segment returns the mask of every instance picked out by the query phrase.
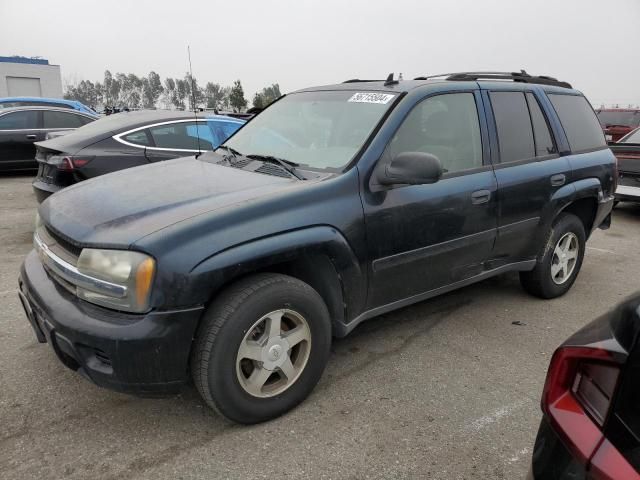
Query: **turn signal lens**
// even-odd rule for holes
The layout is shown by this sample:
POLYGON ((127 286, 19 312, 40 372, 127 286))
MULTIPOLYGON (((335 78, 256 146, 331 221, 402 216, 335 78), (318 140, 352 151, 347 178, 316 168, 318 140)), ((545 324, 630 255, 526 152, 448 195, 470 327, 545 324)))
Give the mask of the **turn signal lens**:
POLYGON ((138 305, 143 305, 147 301, 153 278, 155 267, 155 261, 151 258, 146 258, 138 267, 136 273, 136 299, 138 305))

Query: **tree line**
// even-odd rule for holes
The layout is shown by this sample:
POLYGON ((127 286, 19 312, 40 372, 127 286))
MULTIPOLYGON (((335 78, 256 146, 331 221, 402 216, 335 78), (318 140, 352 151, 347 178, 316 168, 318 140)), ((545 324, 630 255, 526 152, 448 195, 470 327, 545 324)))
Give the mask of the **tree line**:
MULTIPOLYGON (((189 109, 206 108, 227 111, 240 112, 246 110, 248 104, 240 80, 236 80, 231 86, 222 86, 218 83, 208 82, 201 88, 197 80, 188 73, 182 78, 165 78, 163 82, 160 77, 154 70, 145 76, 140 77, 131 73, 127 74, 118 72, 114 75, 107 69, 102 81, 93 82, 85 80, 65 85, 64 98, 79 101, 94 108, 99 106, 134 109, 145 108, 189 109)), ((253 96, 253 107, 263 108, 281 96, 278 83, 265 87, 253 96)))

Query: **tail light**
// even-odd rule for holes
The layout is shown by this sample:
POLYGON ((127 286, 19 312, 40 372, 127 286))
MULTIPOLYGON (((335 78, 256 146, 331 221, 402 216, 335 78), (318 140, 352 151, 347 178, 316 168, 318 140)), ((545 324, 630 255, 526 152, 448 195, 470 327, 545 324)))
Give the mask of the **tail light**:
POLYGON ((640 480, 640 476, 613 446, 605 438, 602 431, 610 411, 620 375, 621 364, 615 354, 605 349, 585 347, 561 347, 554 354, 548 372, 542 398, 542 408, 555 430, 560 436, 575 458, 585 465, 590 464, 590 472, 594 480, 620 479, 640 480), (627 472, 622 476, 617 472, 627 472))
POLYGON ((67 172, 71 172, 76 169, 82 167, 91 161, 95 157, 79 156, 65 156, 60 159, 56 164, 57 169, 63 171, 67 172))

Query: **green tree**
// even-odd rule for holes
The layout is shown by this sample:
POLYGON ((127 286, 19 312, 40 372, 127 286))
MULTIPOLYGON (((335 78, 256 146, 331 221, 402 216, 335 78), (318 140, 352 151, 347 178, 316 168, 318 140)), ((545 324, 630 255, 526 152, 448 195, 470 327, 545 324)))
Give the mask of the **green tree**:
POLYGON ((207 108, 218 109, 222 109, 227 102, 227 89, 221 86, 217 83, 208 82, 205 86, 203 94, 206 105, 207 108))
POLYGON ((252 105, 255 108, 264 108, 264 99, 262 94, 258 92, 256 92, 253 98, 252 105))
POLYGON ((160 96, 163 92, 163 86, 159 75, 152 70, 147 77, 142 78, 142 104, 144 108, 154 108, 156 105, 160 96))
POLYGON ((190 73, 186 73, 184 79, 186 87, 189 107, 190 110, 195 110, 199 107, 204 103, 204 95, 202 89, 198 85, 197 81, 190 73))
POLYGON ((234 112, 239 112, 246 108, 247 104, 247 101, 244 96, 244 92, 240 80, 236 80, 231 88, 229 96, 229 103, 234 112))

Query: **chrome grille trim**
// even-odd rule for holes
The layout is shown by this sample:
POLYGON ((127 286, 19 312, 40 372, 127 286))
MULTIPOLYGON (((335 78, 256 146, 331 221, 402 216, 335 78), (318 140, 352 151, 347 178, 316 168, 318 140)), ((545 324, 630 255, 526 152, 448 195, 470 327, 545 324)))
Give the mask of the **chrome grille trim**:
POLYGON ((92 277, 81 272, 73 265, 58 256, 41 240, 39 235, 35 232, 34 237, 34 245, 44 265, 56 275, 68 282, 74 285, 93 292, 107 295, 118 298, 124 298, 127 294, 127 287, 92 277))

